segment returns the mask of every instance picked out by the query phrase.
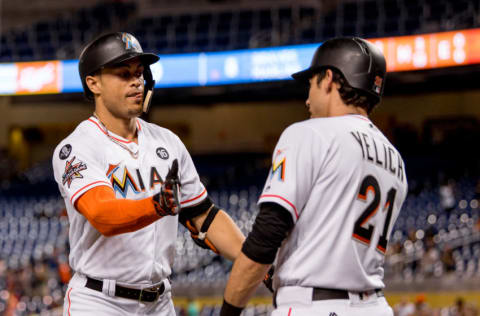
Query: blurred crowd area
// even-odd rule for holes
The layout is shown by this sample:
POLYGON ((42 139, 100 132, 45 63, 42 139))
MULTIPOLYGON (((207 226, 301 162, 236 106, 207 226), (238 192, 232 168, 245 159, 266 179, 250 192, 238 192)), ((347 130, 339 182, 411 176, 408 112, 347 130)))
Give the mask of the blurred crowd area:
POLYGON ((449 178, 447 182, 434 189, 426 189, 417 195, 411 193, 407 198, 399 218, 396 223, 387 251, 386 264, 386 274, 387 278, 409 281, 421 280, 425 278, 440 278, 448 274, 454 274, 460 278, 480 278, 480 223, 479 216, 480 182, 463 179, 457 182, 449 178))
POLYGON ((419 294, 414 300, 410 301, 404 300, 393 307, 395 316, 476 316, 479 312, 477 304, 473 304, 465 302, 465 299, 461 297, 457 297, 454 304, 441 308, 432 308, 428 302, 423 294, 419 294))
POLYGON ((320 42, 331 37, 353 35, 368 38, 373 38, 474 28, 479 26, 480 5, 478 1, 464 0, 406 0, 310 1, 236 1, 229 0, 217 1, 160 1, 98 1, 94 6, 90 0, 83 7, 64 0, 61 6, 55 3, 36 6, 21 1, 3 4, 6 17, 0 37, 0 61, 5 62, 77 58, 83 44, 100 33, 115 29, 129 30, 138 37, 143 48, 163 54, 205 51, 216 51, 320 42), (22 24, 21 11, 35 21, 22 24), (43 18, 49 10, 58 14, 54 17, 43 18), (204 11, 207 6, 211 11, 204 11))

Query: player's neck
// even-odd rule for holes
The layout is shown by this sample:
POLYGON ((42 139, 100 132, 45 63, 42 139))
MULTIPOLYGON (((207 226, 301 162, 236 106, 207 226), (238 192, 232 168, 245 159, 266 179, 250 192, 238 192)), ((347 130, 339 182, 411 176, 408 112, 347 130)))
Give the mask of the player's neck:
POLYGON ((360 115, 364 116, 368 118, 368 114, 367 113, 363 108, 354 106, 345 106, 345 108, 339 109, 338 114, 337 116, 352 115, 360 115))
POLYGON ((366 110, 361 107, 346 104, 338 97, 331 103, 329 108, 328 115, 329 116, 334 117, 332 116, 337 116, 352 115, 352 114, 364 116, 368 118, 368 114, 367 114, 366 110))
POLYGON ((116 117, 109 112, 108 111, 104 111, 100 108, 96 108, 94 115, 105 127, 109 131, 130 141, 137 142, 137 136, 136 117, 130 118, 120 118, 116 117))

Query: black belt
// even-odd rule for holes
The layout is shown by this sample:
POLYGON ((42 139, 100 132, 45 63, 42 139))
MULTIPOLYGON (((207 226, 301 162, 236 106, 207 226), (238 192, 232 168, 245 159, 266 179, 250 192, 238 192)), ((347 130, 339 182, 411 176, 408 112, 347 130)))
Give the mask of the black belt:
MULTIPOLYGON (((158 286, 146 289, 137 289, 127 288, 122 286, 116 285, 115 288, 115 296, 147 302, 153 302, 157 300, 160 295, 162 295, 165 290, 164 281, 158 286)), ((103 286, 103 281, 94 279, 87 277, 86 287, 94 290, 102 292, 103 286)))
MULTIPOLYGON (((312 298, 313 301, 323 300, 340 299, 349 299, 349 291, 334 289, 314 288, 312 298)), ((374 289, 376 290, 358 292, 352 291, 351 292, 358 295, 361 300, 369 296, 374 295, 378 297, 383 297, 384 295, 382 289, 374 289)))
POLYGON ((348 291, 335 289, 314 288, 313 290, 312 299, 314 301, 322 300, 343 299, 349 299, 348 291))
MULTIPOLYGON (((349 291, 343 290, 334 289, 318 288, 313 288, 312 301, 326 300, 343 299, 349 299, 349 291)), ((375 290, 359 292, 352 292, 360 296, 361 301, 365 296, 365 298, 369 296, 374 294, 378 297, 382 297, 385 295, 381 289, 375 289, 375 290)), ((276 296, 277 292, 275 292, 273 299, 273 303, 276 308, 276 296)))

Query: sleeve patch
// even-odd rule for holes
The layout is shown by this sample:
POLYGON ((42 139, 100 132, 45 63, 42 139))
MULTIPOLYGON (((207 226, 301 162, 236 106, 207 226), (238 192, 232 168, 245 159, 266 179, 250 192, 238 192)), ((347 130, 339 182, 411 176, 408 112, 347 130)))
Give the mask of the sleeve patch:
POLYGON ((83 171, 87 169, 87 165, 83 162, 79 160, 75 161, 76 157, 74 156, 71 160, 67 160, 66 162, 64 174, 62 176, 62 182, 64 186, 66 183, 69 189, 73 180, 79 178, 83 178, 81 171, 83 171))
POLYGON ((59 153, 59 158, 62 160, 64 160, 68 158, 72 150, 72 146, 69 144, 65 144, 61 149, 59 153))
POLYGON ((284 180, 285 182, 285 175, 286 161, 286 157, 284 157, 278 161, 274 161, 271 171, 271 177, 273 178, 276 173, 278 173, 278 179, 283 182, 284 180))

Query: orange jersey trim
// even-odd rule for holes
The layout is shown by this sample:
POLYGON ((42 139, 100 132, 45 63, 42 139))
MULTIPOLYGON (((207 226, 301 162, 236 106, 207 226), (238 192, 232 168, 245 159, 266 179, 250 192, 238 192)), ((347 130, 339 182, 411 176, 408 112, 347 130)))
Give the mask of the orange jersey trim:
POLYGON ((70 312, 71 304, 70 294, 73 288, 70 288, 67 295, 68 301, 68 307, 67 312, 68 310, 68 315, 71 316, 70 312))
POLYGON ((358 198, 362 200, 366 201, 368 193, 371 191, 372 191, 375 196, 375 192, 376 194, 374 187, 371 185, 370 184, 367 188, 365 195, 363 195, 360 193, 358 194, 358 198))
POLYGON ((277 195, 262 195, 261 194, 260 199, 264 197, 271 197, 278 198, 284 201, 290 205, 294 210, 296 218, 298 219, 299 217, 297 210, 294 204, 289 201, 281 196, 277 195))
POLYGON ((365 121, 366 121, 370 122, 371 121, 367 118, 363 116, 359 115, 354 115, 353 117, 364 120, 365 121))
POLYGON ((353 236, 356 239, 368 245, 370 244, 370 241, 369 240, 354 233, 353 236))
POLYGON ((136 231, 151 224, 161 218, 156 212, 153 201, 151 197, 139 200, 125 199, 117 199, 112 187, 101 186, 90 189, 78 198, 75 205, 77 210, 104 236, 111 236, 136 231))
POLYGON ((111 183, 104 181, 95 181, 95 182, 88 184, 76 191, 77 192, 73 194, 70 200, 70 201, 73 205, 73 201, 76 195, 86 188, 93 185, 100 183, 107 185, 109 187, 111 187, 111 183))
POLYGON ((204 189, 199 195, 195 197, 185 201, 182 201, 181 204, 185 204, 189 202, 193 201, 199 198, 205 194, 206 193, 206 189, 204 189))
POLYGON ((385 255, 386 251, 387 250, 379 245, 377 246, 377 250, 381 252, 381 253, 385 255))

